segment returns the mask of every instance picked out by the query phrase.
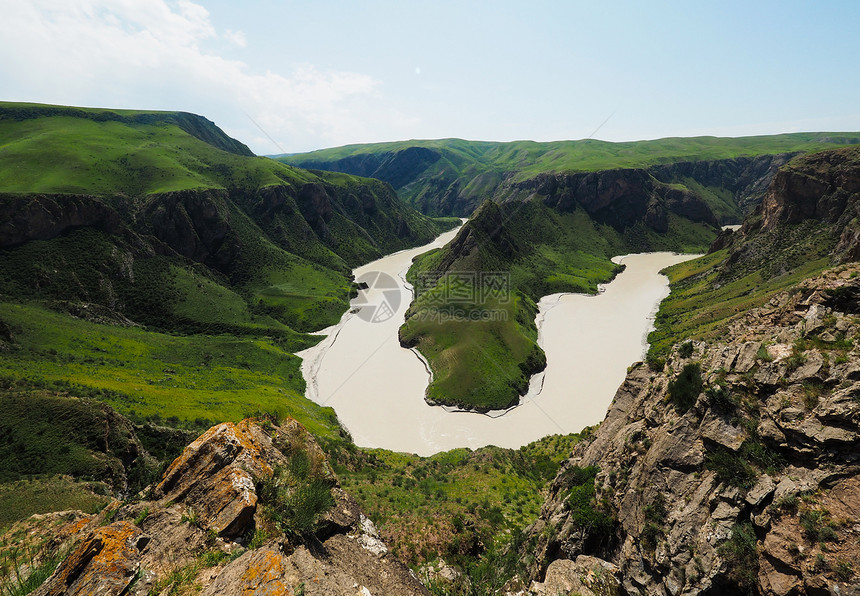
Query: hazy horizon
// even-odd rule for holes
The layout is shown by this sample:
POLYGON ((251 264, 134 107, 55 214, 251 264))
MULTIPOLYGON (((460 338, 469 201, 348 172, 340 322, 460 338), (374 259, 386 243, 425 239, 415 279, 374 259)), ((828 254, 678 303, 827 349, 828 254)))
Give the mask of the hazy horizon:
POLYGON ((0 81, 5 100, 124 109, 182 110, 206 116, 259 154, 295 153, 352 144, 455 138, 484 141, 532 140, 542 142, 591 138, 614 142, 701 136, 735 137, 798 132, 860 131, 860 109, 854 100, 860 90, 860 41, 855 34, 860 5, 848 2, 725 2, 717 4, 610 2, 439 2, 429 6, 385 0, 362 2, 311 1, 230 3, 225 0, 86 0, 17 2, 2 0, 0 81))

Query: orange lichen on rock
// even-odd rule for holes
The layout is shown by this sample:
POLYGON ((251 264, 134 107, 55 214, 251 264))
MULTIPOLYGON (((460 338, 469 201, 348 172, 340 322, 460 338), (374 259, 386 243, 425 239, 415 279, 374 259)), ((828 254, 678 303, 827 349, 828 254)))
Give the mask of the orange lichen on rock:
POLYGON ((226 536, 237 536, 243 533, 252 520, 256 508, 257 498, 254 486, 254 477, 271 474, 272 468, 268 460, 276 450, 272 447, 270 438, 255 425, 244 421, 239 424, 225 423, 214 426, 189 445, 179 457, 169 467, 157 489, 165 501, 183 502, 194 511, 203 527, 226 536))
POLYGON ((82 595, 117 595, 123 593, 132 581, 139 567, 140 549, 143 545, 142 534, 139 528, 126 520, 92 531, 61 564, 52 576, 38 589, 33 594, 39 596, 82 595))

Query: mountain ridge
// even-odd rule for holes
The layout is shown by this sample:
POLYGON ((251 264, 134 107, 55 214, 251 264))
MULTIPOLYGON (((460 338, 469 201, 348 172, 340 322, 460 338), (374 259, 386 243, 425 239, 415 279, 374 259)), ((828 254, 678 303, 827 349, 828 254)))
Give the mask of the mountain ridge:
MULTIPOLYGON (((502 187, 524 182, 541 174, 573 174, 633 168, 658 177, 665 183, 683 184, 685 176, 671 172, 670 165, 691 162, 718 162, 729 160, 727 167, 732 168, 731 161, 750 162, 763 155, 789 155, 860 142, 860 133, 791 133, 779 135, 727 138, 710 137, 672 138, 644 141, 614 143, 589 139, 577 141, 535 142, 531 141, 497 142, 466 141, 461 139, 423 140, 348 146, 286 156, 276 156, 280 161, 309 168, 357 173, 386 180, 411 204, 428 214, 467 215, 485 198, 491 197, 498 202, 514 200, 502 187)), ((721 219, 721 223, 738 223, 744 212, 735 203, 721 219)), ((712 200, 712 207, 722 201, 712 200)))

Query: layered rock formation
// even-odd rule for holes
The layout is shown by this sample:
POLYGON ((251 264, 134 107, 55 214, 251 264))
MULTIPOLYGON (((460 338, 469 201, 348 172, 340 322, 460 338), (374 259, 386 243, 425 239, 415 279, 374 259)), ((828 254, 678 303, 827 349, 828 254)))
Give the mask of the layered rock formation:
MULTIPOLYGON (((721 224, 737 221, 759 204, 776 171, 799 152, 791 151, 723 159, 697 159, 692 156, 660 159, 663 163, 647 167, 589 170, 554 165, 554 154, 573 151, 587 163, 589 156, 587 141, 552 144, 528 144, 516 167, 506 160, 516 144, 471 142, 450 139, 404 147, 354 147, 354 154, 343 156, 344 150, 323 151, 281 158, 286 162, 310 168, 342 172, 376 178, 391 184, 400 195, 425 214, 469 215, 487 198, 500 202, 525 199, 537 195, 553 205, 593 204, 597 196, 609 196, 606 191, 612 191, 626 199, 611 212, 602 213, 605 218, 615 214, 622 219, 630 216, 631 201, 644 210, 654 201, 662 202, 667 193, 698 203, 719 205, 717 218, 721 224), (543 173, 534 174, 534 162, 543 158, 550 164, 543 173)), ((682 215, 696 221, 710 221, 714 214, 702 212, 700 207, 690 210, 681 206, 682 215)))
POLYGON ((323 452, 305 429, 291 419, 279 426, 266 422, 246 420, 238 424, 226 423, 213 427, 191 444, 169 467, 158 484, 136 500, 112 503, 100 515, 65 514, 47 527, 36 520, 21 523, 35 525, 52 537, 45 550, 71 549, 54 573, 33 593, 41 596, 65 594, 150 594, 192 589, 203 594, 405 594, 428 594, 416 577, 390 553, 353 499, 340 488, 323 452), (332 497, 328 506, 320 507, 312 530, 292 527, 281 522, 306 504, 291 497, 302 494, 303 485, 292 486, 289 501, 273 502, 260 490, 286 469, 297 478, 323 482, 332 497))
POLYGON ((713 594, 746 592, 783 595, 794 594, 860 593, 860 462, 856 448, 860 439, 860 346, 856 342, 860 328, 860 265, 846 265, 802 284, 732 322, 720 342, 698 342, 671 356, 661 372, 639 365, 630 372, 593 439, 579 444, 556 478, 539 520, 530 529, 533 554, 529 579, 544 580, 551 561, 598 553, 618 566, 625 594, 713 594), (573 471, 597 465, 593 506, 615 520, 606 540, 588 548, 591 529, 576 515, 571 500, 573 471), (694 369, 701 383, 683 397, 678 378, 694 369))

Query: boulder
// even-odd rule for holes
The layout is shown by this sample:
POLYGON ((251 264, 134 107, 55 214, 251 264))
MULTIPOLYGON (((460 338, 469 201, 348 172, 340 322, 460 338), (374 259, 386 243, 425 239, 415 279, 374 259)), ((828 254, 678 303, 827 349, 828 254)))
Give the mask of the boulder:
POLYGON ((620 571, 617 566, 608 562, 595 557, 580 555, 574 561, 566 559, 558 559, 549 565, 544 582, 532 584, 531 591, 538 596, 554 596, 558 594, 579 594, 583 596, 615 596, 621 593, 621 586, 618 576, 620 571))
POLYGON ((87 596, 97 594, 101 596, 124 595, 139 569, 140 551, 149 541, 133 523, 121 521, 91 532, 60 565, 51 577, 40 587, 32 593, 36 596, 87 596))

